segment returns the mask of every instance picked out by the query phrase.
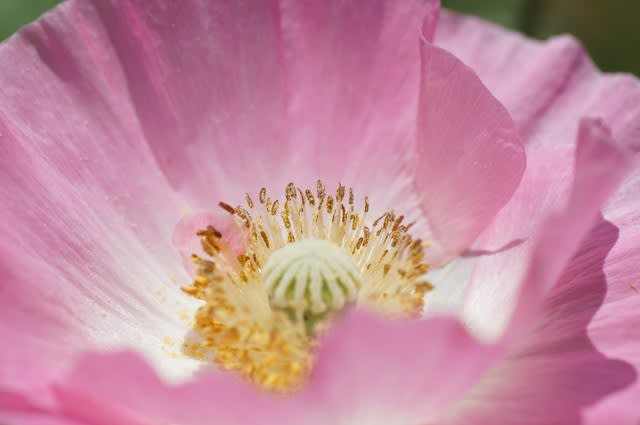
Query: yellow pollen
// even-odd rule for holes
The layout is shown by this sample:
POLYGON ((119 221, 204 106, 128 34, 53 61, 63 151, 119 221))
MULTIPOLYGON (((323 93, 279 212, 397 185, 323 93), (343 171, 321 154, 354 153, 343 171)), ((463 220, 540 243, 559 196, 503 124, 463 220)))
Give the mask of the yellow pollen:
POLYGON ((325 186, 318 180, 315 191, 298 188, 292 182, 286 187, 284 200, 272 199, 264 187, 259 191, 257 204, 247 193, 245 206, 233 207, 223 202, 218 205, 236 218, 240 230, 246 237, 246 251, 238 254, 232 251, 223 234, 211 226, 198 232, 207 259, 194 254, 192 258, 197 267, 196 276, 191 285, 182 288, 186 294, 204 301, 194 317, 194 331, 183 345, 183 351, 187 356, 204 361, 212 361, 224 369, 235 371, 261 387, 276 391, 292 391, 302 385, 312 366, 313 351, 317 338, 345 306, 354 305, 393 317, 418 316, 422 313, 424 294, 433 288, 423 277, 429 268, 424 259, 424 243, 407 233, 414 223, 403 224, 404 217, 389 211, 374 220, 367 217, 370 210, 369 199, 365 197, 362 212, 358 212, 353 191, 340 184, 333 195, 327 195, 325 186))

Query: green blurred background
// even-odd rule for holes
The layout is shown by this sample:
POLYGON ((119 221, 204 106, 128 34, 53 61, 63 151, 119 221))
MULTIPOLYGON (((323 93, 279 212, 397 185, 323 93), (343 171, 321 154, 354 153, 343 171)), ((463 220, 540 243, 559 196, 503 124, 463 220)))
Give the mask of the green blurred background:
MULTIPOLYGON (((640 76, 640 0, 442 0, 443 6, 459 11, 480 16, 537 38, 545 38, 551 35, 562 33, 572 33, 584 42, 594 59, 602 69, 609 71, 628 71, 640 76)), ((23 25, 35 19, 61 0, 0 0, 0 40, 6 38, 23 25)))

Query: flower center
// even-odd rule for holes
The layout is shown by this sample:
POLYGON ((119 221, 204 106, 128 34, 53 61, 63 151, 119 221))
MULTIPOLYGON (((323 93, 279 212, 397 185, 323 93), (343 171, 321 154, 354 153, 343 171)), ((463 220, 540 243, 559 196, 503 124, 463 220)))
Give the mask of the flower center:
POLYGON ((246 238, 245 251, 239 254, 232 252, 221 233, 211 226, 198 232, 203 249, 209 258, 192 255, 197 268, 196 276, 191 285, 183 287, 183 292, 204 302, 195 315, 194 328, 184 345, 184 354, 193 358, 212 361, 225 369, 237 371, 261 387, 281 391, 293 390, 302 384, 312 365, 313 347, 319 335, 348 304, 372 310, 392 317, 417 316, 422 312, 424 294, 432 287, 423 278, 429 267, 424 261, 424 246, 421 240, 412 238, 409 233, 412 224, 403 225, 403 218, 390 211, 370 222, 368 218, 369 202, 366 196, 361 211, 356 207, 353 191, 340 184, 333 195, 327 195, 324 185, 319 181, 315 191, 298 189, 292 182, 287 186, 281 210, 279 200, 272 200, 262 188, 256 204, 248 194, 245 206, 232 207, 220 202, 221 207, 233 215, 246 238))
POLYGON ((270 296, 272 305, 282 308, 292 307, 306 309, 315 314, 321 314, 331 310, 341 310, 347 302, 354 302, 360 283, 360 273, 354 260, 342 249, 330 242, 320 239, 306 239, 288 244, 274 252, 267 262, 262 272, 262 277, 265 289, 270 296))

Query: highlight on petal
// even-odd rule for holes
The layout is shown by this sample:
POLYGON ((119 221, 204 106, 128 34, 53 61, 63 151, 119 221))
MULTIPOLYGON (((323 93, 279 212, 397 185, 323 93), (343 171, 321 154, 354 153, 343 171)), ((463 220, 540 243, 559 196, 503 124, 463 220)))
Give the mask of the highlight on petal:
POLYGON ((424 195, 421 204, 430 228, 433 244, 434 257, 442 261, 460 253, 466 249, 510 198, 519 183, 525 168, 525 154, 518 135, 508 113, 483 85, 473 71, 449 53, 425 41, 422 45, 422 75, 418 118, 415 187, 424 195))
POLYGON ((444 266, 431 269, 426 276, 428 280, 437 290, 430 293, 424 300, 424 314, 429 316, 435 314, 451 314, 462 317, 461 314, 477 258, 472 255, 465 255, 456 258, 450 261, 444 266))
POLYGON ((177 296, 180 292, 174 281, 186 275, 171 244, 171 234, 185 200, 173 191, 158 168, 135 117, 137 113, 127 99, 127 83, 120 77, 118 57, 110 54, 109 44, 88 2, 71 2, 47 15, 46 19, 29 27, 0 47, 0 84, 4 89, 0 110, 0 180, 2 203, 0 226, 0 284, 3 306, 0 310, 0 334, 6 343, 0 351, 0 388, 9 391, 19 389, 34 397, 41 397, 48 380, 62 372, 77 353, 88 348, 147 347, 165 367, 173 361, 164 351, 163 337, 173 338, 184 331, 178 312, 191 308, 189 301, 177 296), (87 48, 74 48, 80 42, 87 43, 87 48))

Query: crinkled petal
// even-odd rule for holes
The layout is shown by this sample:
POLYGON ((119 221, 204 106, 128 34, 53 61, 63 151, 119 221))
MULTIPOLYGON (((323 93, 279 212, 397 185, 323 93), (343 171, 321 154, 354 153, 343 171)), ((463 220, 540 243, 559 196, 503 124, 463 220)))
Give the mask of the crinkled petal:
MULTIPOLYGON (((596 69, 579 43, 570 37, 557 37, 541 43, 476 19, 443 12, 436 39, 437 43, 458 55, 473 67, 491 90, 509 109, 529 146, 572 144, 569 134, 575 131, 580 116, 599 116, 611 130, 613 138, 621 145, 636 150, 640 144, 640 84, 637 79, 626 75, 602 74, 596 69)), ((638 299, 635 288, 638 250, 637 226, 638 196, 637 172, 633 173, 603 209, 604 221, 600 228, 606 228, 608 222, 620 234, 612 247, 606 241, 606 233, 595 231, 582 246, 583 255, 577 257, 564 275, 558 289, 549 302, 557 306, 550 320, 558 321, 555 332, 562 334, 562 343, 581 332, 588 322, 588 335, 594 346, 610 359, 620 359, 633 365, 637 374, 640 369, 637 337, 634 333, 638 299), (602 261, 593 261, 597 256, 607 254, 603 272, 602 261)), ((636 378, 633 385, 627 385, 632 375, 627 368, 618 368, 618 374, 613 370, 595 371, 603 385, 611 389, 626 385, 623 390, 606 398, 587 410, 586 418, 597 423, 635 423, 640 392, 636 378)), ((498 289, 509 271, 508 267, 500 269, 493 286, 498 289)), ((590 384, 582 382, 576 385, 595 392, 597 385, 593 379, 590 384)), ((479 294, 483 285, 478 280, 479 294)))
POLYGON ((606 286, 607 290, 596 297, 594 291, 583 291, 580 295, 582 305, 590 305, 597 303, 600 307, 589 324, 587 333, 596 348, 610 357, 624 360, 630 363, 635 370, 636 378, 632 385, 604 400, 587 411, 586 417, 593 421, 602 421, 612 412, 625 412, 628 418, 627 422, 618 422, 633 424, 640 420, 640 415, 637 409, 637 402, 640 398, 640 320, 638 313, 640 305, 640 234, 640 169, 638 165, 638 155, 636 155, 634 173, 625 182, 602 211, 606 219, 617 226, 619 235, 604 264, 604 273, 585 261, 578 263, 573 273, 567 274, 567 282, 590 282, 591 286, 606 286))
POLYGON ((567 207, 562 213, 547 220, 537 239, 516 305, 515 316, 515 326, 510 326, 509 332, 513 333, 521 331, 530 325, 530 321, 546 295, 558 281, 573 255, 596 223, 600 208, 615 191, 630 168, 630 162, 625 151, 615 146, 609 129, 599 120, 584 119, 581 123, 577 139, 574 180, 567 207))
POLYGON ((624 154, 614 146, 608 129, 599 120, 583 120, 577 139, 577 149, 575 153, 575 173, 567 168, 565 180, 573 175, 573 185, 569 194, 562 186, 551 187, 546 166, 553 166, 566 161, 569 150, 559 147, 539 151, 513 201, 498 217, 492 228, 496 235, 489 233, 486 237, 489 248, 499 252, 479 259, 475 265, 471 285, 465 305, 468 321, 495 336, 500 334, 515 307, 516 315, 523 317, 534 315, 531 309, 538 308, 546 293, 558 279, 569 259, 594 222, 594 215, 620 182, 629 166, 624 154), (481 320, 495 310, 496 302, 501 306, 497 311, 505 313, 491 322, 481 320), (543 223, 541 228, 540 222, 550 213, 561 208, 565 210, 562 214, 543 223), (513 260, 528 253, 531 257, 531 263, 524 265, 513 260), (538 233, 542 233, 532 243, 527 241, 538 233), (531 204, 537 205, 539 210, 531 211, 531 204))
POLYGON ((480 381, 460 408, 456 424, 489 423, 499 421, 516 422, 526 417, 526 423, 545 425, 577 424, 584 408, 630 385, 636 378, 634 370, 627 362, 603 355, 587 336, 587 328, 594 313, 601 305, 607 286, 603 273, 603 263, 617 242, 618 228, 598 217, 600 206, 616 188, 629 166, 625 153, 611 144, 610 134, 600 121, 583 120, 578 138, 574 181, 566 208, 545 221, 533 246, 523 282, 515 301, 511 322, 506 331, 506 339, 514 344, 508 356, 480 381), (588 269, 600 271, 589 276, 588 269))
POLYGON ((581 415, 585 408, 615 395, 617 391, 627 389, 637 376, 630 364, 616 356, 601 353, 589 338, 586 330, 596 311, 601 305, 607 289, 607 282, 603 273, 603 265, 612 248, 617 242, 618 231, 612 224, 601 219, 589 234, 557 285, 548 293, 534 332, 521 334, 517 346, 480 383, 470 395, 468 403, 474 406, 466 419, 471 423, 492 423, 500 420, 515 421, 526 416, 527 424, 552 425, 566 425, 579 424, 581 415))
POLYGON ((636 78, 622 75, 601 74, 593 65, 582 47, 571 37, 557 37, 544 42, 536 41, 473 17, 468 17, 445 11, 442 15, 436 36, 436 44, 448 49, 470 65, 495 96, 503 102, 513 117, 528 146, 528 169, 521 186, 515 196, 479 240, 475 242, 472 250, 491 255, 477 256, 479 266, 473 272, 475 284, 470 285, 468 306, 473 311, 483 315, 494 301, 510 299, 520 280, 518 276, 523 272, 523 262, 511 260, 531 247, 530 237, 548 212, 548 206, 564 204, 564 192, 568 182, 566 175, 554 176, 569 171, 568 164, 561 164, 561 159, 549 159, 549 165, 545 165, 541 155, 555 156, 552 145, 564 145, 565 154, 570 155, 575 146, 575 137, 580 119, 584 116, 599 117, 610 128, 613 138, 620 145, 636 150, 640 142, 640 84, 636 78), (548 166, 549 178, 541 174, 548 166), (528 203, 534 204, 537 208, 528 208, 528 203), (535 152, 546 145, 551 147, 535 152), (487 288, 486 297, 481 293, 487 288))
POLYGON ((442 261, 460 253, 467 248, 510 198, 519 183, 525 168, 525 154, 518 135, 509 114, 480 81, 473 71, 448 52, 425 41, 422 45, 422 75, 418 123, 418 155, 416 159, 416 187, 423 197, 421 203, 431 231, 431 255, 437 260, 442 261))
MULTIPOLYGON (((540 148, 529 153, 530 162, 520 187, 508 205, 499 214, 479 242, 480 254, 474 266, 471 280, 464 304, 464 319, 477 331, 488 336, 498 336, 504 329, 513 311, 522 283, 533 270, 522 259, 534 255, 539 242, 534 239, 544 225, 548 216, 579 202, 600 207, 608 194, 612 193, 611 185, 618 184, 625 167, 620 165, 625 163, 610 137, 609 130, 598 120, 583 120, 577 139, 577 151, 568 145, 540 148), (572 155, 576 155, 576 162, 585 161, 580 170, 585 176, 577 176, 570 165, 572 155), (584 183, 582 188, 575 187, 582 179, 593 179, 593 183, 584 183), (602 184, 603 193, 598 192, 598 184, 602 184), (482 320, 489 315, 494 318, 490 321, 482 320), (573 196, 570 185, 573 179, 573 196), (590 178, 588 172, 596 176, 590 178), (598 182, 600 174, 603 178, 598 182), (580 197, 573 199, 569 196, 580 197)), ((566 253, 571 253, 571 241, 564 247, 560 248, 563 243, 559 236, 549 235, 547 251, 551 252, 557 247, 566 253)), ((574 207, 576 216, 572 222, 577 225, 581 216, 593 213, 593 208, 574 207)), ((561 256, 550 256, 549 261, 559 261, 555 274, 560 273, 567 259, 561 256)), ((548 265, 543 267, 545 272, 550 272, 552 268, 548 265)), ((588 220, 583 225, 590 226, 588 220)))
POLYGON ((525 141, 530 145, 571 144, 573 135, 578 127, 578 119, 583 116, 601 117, 612 130, 614 138, 623 145, 634 139, 636 144, 640 144, 640 121, 636 118, 640 112, 640 86, 637 79, 631 76, 618 74, 601 74, 590 60, 587 53, 580 43, 570 36, 555 37, 543 42, 535 41, 476 18, 443 11, 436 35, 436 43, 453 53, 474 69, 491 91, 510 111, 525 141))

